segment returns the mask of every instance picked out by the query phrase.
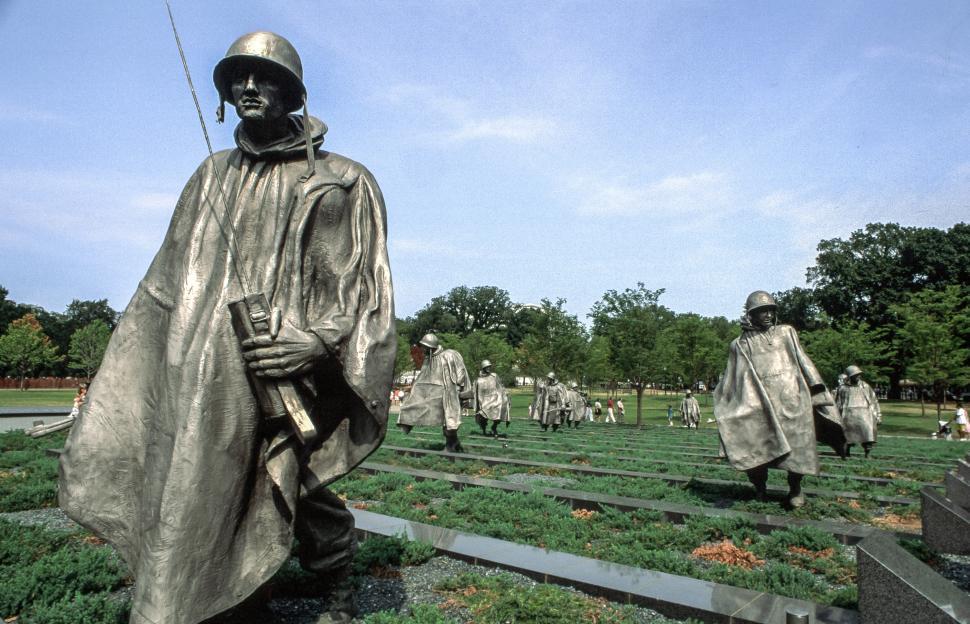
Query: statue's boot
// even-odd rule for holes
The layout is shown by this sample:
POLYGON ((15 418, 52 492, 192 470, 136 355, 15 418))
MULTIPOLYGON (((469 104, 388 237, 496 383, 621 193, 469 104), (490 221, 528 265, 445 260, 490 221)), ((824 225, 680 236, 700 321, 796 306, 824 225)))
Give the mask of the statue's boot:
POLYGON ((413 428, 413 426, 412 425, 402 424, 397 425, 403 430, 404 434, 409 434, 413 428))
POLYGON ((316 624, 350 624, 358 612, 353 588, 349 584, 345 584, 331 592, 328 604, 328 612, 324 614, 317 620, 316 624))
POLYGON ((873 444, 871 443, 864 443, 863 446, 864 454, 865 458, 868 458, 872 449, 873 444))
POLYGON ((557 424, 553 424, 552 426, 553 432, 558 432, 559 429, 559 425, 557 424))
POLYGON ((462 447, 458 438, 457 430, 449 430, 445 429, 446 449, 448 452, 459 453, 464 451, 463 447, 462 447))
POLYGON ((851 453, 851 448, 854 444, 847 444, 845 447, 845 457, 850 457, 851 453))
POLYGON ((548 430, 548 425, 546 424, 541 424, 541 429, 544 433, 545 432, 548 430))
POLYGON ((788 500, 789 504, 794 510, 805 505, 805 499, 801 489, 801 483, 803 475, 798 473, 788 472, 788 479, 789 489, 788 500))
POLYGON ((498 436, 497 429, 499 422, 500 421, 494 421, 492 422, 491 431, 491 435, 495 437, 497 437, 498 436))
POLYGON ((766 466, 759 466, 748 470, 747 469, 746 474, 753 485, 755 489, 755 499, 758 501, 765 501, 767 498, 767 486, 768 470, 766 466))

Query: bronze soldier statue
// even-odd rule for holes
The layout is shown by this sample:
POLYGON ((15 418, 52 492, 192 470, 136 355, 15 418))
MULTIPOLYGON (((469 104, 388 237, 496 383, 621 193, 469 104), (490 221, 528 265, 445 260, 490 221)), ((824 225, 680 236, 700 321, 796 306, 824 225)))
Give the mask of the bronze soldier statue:
POLYGON ((415 426, 441 426, 448 452, 463 452, 458 436, 463 404, 469 404, 472 398, 471 383, 462 357, 457 351, 443 348, 434 334, 428 333, 418 343, 425 351, 424 361, 413 385, 412 390, 402 404, 397 424, 407 433, 415 426))
POLYGON ((558 431, 559 427, 563 420, 565 411, 568 407, 568 396, 565 386, 558 381, 554 372, 548 372, 546 382, 541 388, 541 393, 537 398, 537 407, 541 429, 546 432, 551 424, 554 432, 558 431))
MULTIPOLYGON (((135 576, 131 624, 196 624, 236 606, 267 581, 289 557, 294 535, 298 538, 300 563, 334 588, 342 587, 356 548, 353 516, 326 486, 351 470, 377 448, 385 434, 395 352, 394 312, 386 243, 386 215, 382 195, 372 175, 361 164, 321 148, 327 125, 307 113, 301 60, 289 41, 271 32, 254 32, 237 39, 213 71, 219 97, 234 107, 241 121, 235 132, 236 148, 215 153, 196 170, 180 196, 164 242, 121 319, 60 461, 60 505, 70 516, 116 546, 135 576), (246 306, 245 322, 258 329, 241 342, 229 306, 246 306), (266 412, 263 399, 277 390, 284 399, 283 415, 266 412)), ((349 622, 355 607, 344 585, 320 622, 349 622)))
POLYGON ((701 417, 699 404, 696 398, 692 394, 692 390, 687 390, 681 404, 680 410, 682 416, 682 420, 685 426, 690 429, 696 429, 699 425, 701 417))
POLYGON ((796 508, 805 504, 800 485, 804 474, 818 475, 819 469, 817 439, 829 444, 844 455, 845 436, 833 400, 816 368, 802 348, 794 329, 786 325, 775 325, 776 303, 769 293, 757 290, 747 298, 742 324, 742 334, 731 343, 727 367, 714 393, 714 409, 723 451, 735 469, 746 471, 760 501, 765 499, 769 467, 788 471, 788 504, 796 508))
POLYGON ((473 407, 477 424, 481 429, 483 435, 488 435, 487 426, 491 423, 490 434, 498 437, 497 428, 500 422, 505 421, 507 426, 509 422, 509 399, 503 384, 497 375, 492 370, 492 363, 486 359, 481 362, 479 375, 473 383, 473 407))
POLYGON ((843 420, 847 444, 847 456, 854 444, 862 444, 865 457, 869 457, 872 448, 876 442, 876 432, 878 424, 881 423, 881 413, 878 400, 874 391, 869 384, 862 380, 862 371, 857 365, 851 365, 845 369, 846 382, 836 390, 836 403, 843 420))

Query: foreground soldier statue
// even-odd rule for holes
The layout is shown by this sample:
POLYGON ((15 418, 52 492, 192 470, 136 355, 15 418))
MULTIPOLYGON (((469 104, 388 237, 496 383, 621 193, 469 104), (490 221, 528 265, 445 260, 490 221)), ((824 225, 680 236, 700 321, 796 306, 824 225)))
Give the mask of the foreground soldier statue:
MULTIPOLYGON (((385 434, 396 344, 391 282, 386 249, 386 217, 382 196, 371 174, 358 163, 320 148, 327 126, 306 113, 301 61, 291 43, 277 35, 260 31, 239 38, 215 68, 214 78, 220 97, 234 106, 241 121, 235 132, 237 148, 216 153, 199 167, 182 192, 164 242, 116 328, 86 405, 67 442, 60 464, 60 504, 68 515, 115 545, 135 576, 131 624, 195 624, 238 605, 268 580, 289 557, 294 535, 299 539, 300 563, 335 588, 343 582, 356 549, 353 516, 326 486, 354 468, 379 445, 385 434), (268 306, 265 331, 241 343, 228 307, 253 294, 243 283, 265 296, 268 306), (269 418, 256 394, 287 386, 302 405, 287 405, 283 418, 269 418), (303 409, 312 421, 313 436, 300 438, 289 418, 303 409), (303 117, 287 114, 304 106, 303 117)), ((354 608, 345 586, 320 622, 349 622, 354 608)))
POLYGON ((470 401, 472 394, 470 380, 462 357, 457 351, 443 348, 435 335, 428 333, 418 343, 425 351, 425 357, 411 391, 402 404, 397 424, 408 434, 414 426, 430 426, 441 427, 446 441, 446 450, 450 452, 463 452, 457 433, 461 423, 462 402, 470 401))
POLYGON ((481 429, 483 435, 488 435, 487 426, 491 422, 491 435, 496 437, 498 424, 504 420, 507 427, 509 423, 509 399, 503 384, 496 374, 491 371, 492 363, 487 359, 482 361, 479 375, 473 383, 473 407, 477 424, 481 429))
POLYGON ((862 380, 862 371, 857 365, 851 365, 845 369, 846 382, 836 390, 836 404, 842 417, 847 444, 847 456, 853 444, 862 444, 865 457, 869 456, 872 448, 876 441, 876 432, 877 426, 881 421, 881 413, 878 400, 874 391, 869 384, 862 380))
POLYGON ((699 404, 696 398, 692 394, 692 390, 687 390, 681 404, 680 410, 682 417, 682 421, 687 428, 697 428, 701 418, 699 404))
POLYGON ((758 290, 748 297, 742 322, 742 334, 731 343, 726 370, 714 392, 714 409, 723 451, 736 469, 745 471, 755 488, 757 499, 764 500, 769 468, 788 470, 789 505, 796 508, 805 504, 800 485, 804 474, 817 475, 819 471, 817 440, 832 445, 840 454, 844 454, 845 436, 833 400, 815 366, 804 352, 793 327, 775 324, 776 305, 771 295, 758 290))

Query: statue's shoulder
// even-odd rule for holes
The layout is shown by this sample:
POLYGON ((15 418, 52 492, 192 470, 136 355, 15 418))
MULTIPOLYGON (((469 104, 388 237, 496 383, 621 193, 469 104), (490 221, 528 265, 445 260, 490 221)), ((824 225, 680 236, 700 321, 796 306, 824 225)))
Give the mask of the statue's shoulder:
POLYGON ((323 166, 335 178, 339 180, 342 186, 349 187, 355 185, 359 180, 363 179, 371 183, 375 182, 373 176, 365 166, 358 162, 337 153, 322 150, 317 153, 317 166, 323 166))

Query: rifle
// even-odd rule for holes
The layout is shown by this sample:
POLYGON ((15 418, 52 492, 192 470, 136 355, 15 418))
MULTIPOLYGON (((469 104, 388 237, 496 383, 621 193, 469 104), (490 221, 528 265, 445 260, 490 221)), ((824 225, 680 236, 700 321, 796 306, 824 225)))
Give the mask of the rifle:
MULTIPOLYGON (((245 296, 228 304, 233 328, 240 343, 247 339, 265 335, 275 338, 279 328, 279 309, 271 310, 265 294, 256 293, 237 264, 236 233, 230 215, 228 202, 223 191, 223 181, 212 160, 213 152, 207 129, 182 46, 169 2, 165 0, 175 40, 188 84, 196 109, 214 173, 218 181, 218 192, 224 208, 224 216, 217 214, 211 202, 205 202, 220 225, 227 225, 227 229, 219 228, 226 241, 232 268, 245 296)), ((256 377, 246 365, 247 376, 254 392, 261 412, 268 419, 289 419, 292 429, 302 444, 307 445, 316 440, 318 432, 310 416, 312 408, 290 380, 272 380, 256 377)))

